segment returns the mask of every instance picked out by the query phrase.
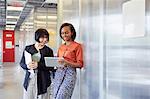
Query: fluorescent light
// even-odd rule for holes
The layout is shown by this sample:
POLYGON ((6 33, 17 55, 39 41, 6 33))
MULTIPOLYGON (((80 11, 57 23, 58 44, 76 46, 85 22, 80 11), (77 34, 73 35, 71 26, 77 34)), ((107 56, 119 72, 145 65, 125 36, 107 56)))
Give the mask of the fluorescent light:
POLYGON ((17 24, 17 22, 11 21, 6 21, 6 24, 17 24))
POLYGON ((50 24, 57 24, 57 22, 47 22, 48 26, 50 24))
POLYGON ((6 16, 6 18, 12 18, 19 19, 19 16, 6 16))
POLYGON ((46 16, 37 16, 37 19, 46 19, 46 16))
POLYGON ((20 27, 24 29, 29 28, 34 28, 34 26, 32 25, 23 25, 20 27))
POLYGON ((6 25, 6 27, 13 28, 16 26, 14 25, 6 25))
POLYGON ((39 21, 35 20, 34 22, 40 24, 46 24, 46 21, 39 21))
POLYGON ((45 3, 57 3, 59 1, 55 0, 46 0, 45 3))
POLYGON ((46 19, 47 17, 53 19, 57 19, 57 16, 37 16, 37 19, 46 19))
POLYGON ((7 28, 6 26, 6 30, 14 30, 14 28, 7 28))
POLYGON ((6 30, 14 30, 15 26, 6 25, 6 30))
POLYGON ((55 19, 57 19, 57 16, 48 16, 48 18, 55 19))
POLYGON ((46 24, 37 24, 34 26, 42 26, 46 27, 46 24))
POLYGON ((29 29, 30 28, 35 28, 32 26, 25 26, 25 28, 29 29))
POLYGON ((23 7, 17 7, 11 6, 7 6, 7 10, 10 10, 21 11, 23 10, 23 7))
POLYGON ((20 31, 21 31, 25 30, 21 28, 20 31))
POLYGON ((34 22, 37 24, 46 24, 44 25, 49 24, 56 24, 56 22, 52 22, 40 21, 35 20, 34 22))
POLYGON ((25 31, 33 31, 33 29, 25 29, 25 31))
POLYGON ((33 25, 33 22, 26 22, 23 24, 28 25, 33 25))

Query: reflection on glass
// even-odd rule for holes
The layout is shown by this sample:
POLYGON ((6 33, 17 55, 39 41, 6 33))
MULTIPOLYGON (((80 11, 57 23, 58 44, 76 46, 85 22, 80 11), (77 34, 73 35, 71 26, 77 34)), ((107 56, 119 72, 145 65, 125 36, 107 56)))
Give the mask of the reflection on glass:
POLYGON ((149 29, 148 27, 150 22, 149 11, 150 1, 148 0, 93 0, 95 1, 89 0, 71 0, 67 2, 64 0, 59 0, 63 2, 63 6, 59 10, 62 20, 58 23, 66 22, 70 22, 74 25, 77 30, 77 40, 82 41, 84 46, 85 62, 85 68, 78 71, 78 78, 76 88, 73 95, 72 99, 94 99, 111 99, 150 99, 149 91, 150 92, 149 84, 150 86, 149 72, 150 68, 149 63, 150 63, 149 36, 149 29), (145 26, 144 19, 147 14, 146 20, 147 24, 146 23, 147 37, 145 34, 145 26), (126 5, 124 1, 129 1, 133 4, 126 5), (134 37, 138 37, 142 35, 142 38, 131 38, 134 37), (134 2, 140 2, 140 6, 136 3, 134 2), (145 13, 144 7, 147 9, 145 13), (138 27, 136 25, 138 21, 138 27))
POLYGON ((145 34, 145 0, 131 0, 129 1, 128 1, 124 3, 123 4, 123 19, 124 25, 123 23, 124 27, 124 37, 137 37, 144 36, 145 34))

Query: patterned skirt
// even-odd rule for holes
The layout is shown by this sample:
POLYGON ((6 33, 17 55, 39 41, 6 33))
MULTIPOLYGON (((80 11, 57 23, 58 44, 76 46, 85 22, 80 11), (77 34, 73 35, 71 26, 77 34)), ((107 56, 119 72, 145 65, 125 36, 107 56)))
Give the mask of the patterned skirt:
POLYGON ((68 67, 64 67, 66 68, 61 68, 57 69, 56 74, 55 72, 55 77, 52 84, 53 88, 53 99, 71 99, 72 94, 75 86, 76 78, 76 68, 68 67))

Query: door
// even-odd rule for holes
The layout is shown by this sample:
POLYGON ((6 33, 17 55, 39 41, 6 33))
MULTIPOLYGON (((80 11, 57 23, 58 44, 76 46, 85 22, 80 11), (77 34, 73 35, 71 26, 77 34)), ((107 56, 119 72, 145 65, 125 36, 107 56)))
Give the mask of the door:
POLYGON ((15 55, 14 42, 14 31, 12 30, 4 30, 3 33, 3 62, 14 62, 15 60, 15 55))

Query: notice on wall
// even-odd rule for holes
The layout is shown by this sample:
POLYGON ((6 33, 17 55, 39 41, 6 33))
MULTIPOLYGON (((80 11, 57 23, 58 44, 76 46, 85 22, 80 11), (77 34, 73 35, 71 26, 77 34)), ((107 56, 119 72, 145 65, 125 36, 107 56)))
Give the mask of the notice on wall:
POLYGON ((5 48, 6 46, 6 49, 11 49, 12 47, 12 41, 6 41, 5 45, 6 44, 5 48))
POLYGON ((143 37, 145 34, 145 0, 132 0, 125 2, 123 5, 123 27, 124 33, 123 31, 123 36, 128 38, 137 37, 143 37))

